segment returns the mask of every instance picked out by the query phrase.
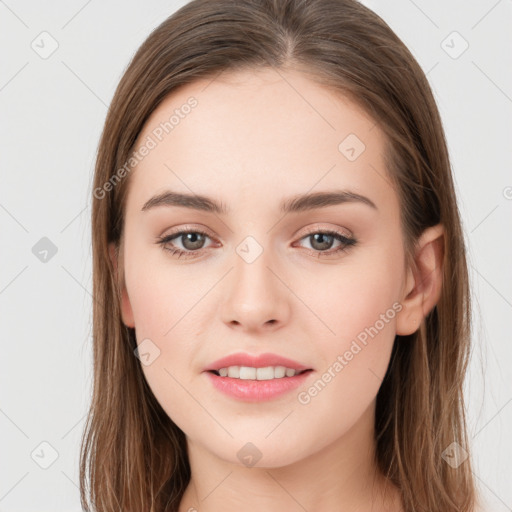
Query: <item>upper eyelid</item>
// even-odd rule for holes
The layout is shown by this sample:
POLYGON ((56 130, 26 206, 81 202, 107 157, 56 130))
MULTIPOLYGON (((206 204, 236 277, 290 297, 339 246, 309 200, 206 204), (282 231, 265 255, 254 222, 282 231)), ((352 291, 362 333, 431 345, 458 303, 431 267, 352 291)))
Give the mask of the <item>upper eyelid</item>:
POLYGON ((315 226, 310 228, 310 227, 306 228, 306 233, 300 238, 319 232, 330 232, 337 233, 348 238, 353 238, 352 232, 346 228, 340 228, 315 226), (348 233, 343 233, 346 231, 348 233))
MULTIPOLYGON (((353 236, 352 232, 348 228, 342 227, 329 227, 317 225, 313 225, 312 227, 306 227, 306 233, 302 236, 306 236, 309 234, 320 232, 329 232, 327 231, 337 232, 343 235, 345 231, 348 238, 353 236)), ((171 232, 166 235, 161 235, 164 237, 180 234, 194 232, 203 232, 212 238, 217 238, 210 229, 202 226, 199 227, 195 226, 184 225, 186 226, 176 228, 176 230, 171 232)), ((295 232, 297 234, 299 230, 295 232)))
MULTIPOLYGON (((321 232, 322 233, 327 233, 331 232, 348 238, 353 238, 353 234, 348 229, 344 228, 312 227, 314 228, 307 228, 306 232, 298 239, 306 238, 304 237, 321 232), (344 233, 345 230, 348 233, 344 233)), ((182 228, 178 228, 177 230, 161 236, 160 238, 174 237, 178 237, 184 234, 189 233, 203 233, 207 236, 212 239, 218 239, 213 235, 211 235, 209 230, 205 228, 193 228, 186 227, 182 228)))

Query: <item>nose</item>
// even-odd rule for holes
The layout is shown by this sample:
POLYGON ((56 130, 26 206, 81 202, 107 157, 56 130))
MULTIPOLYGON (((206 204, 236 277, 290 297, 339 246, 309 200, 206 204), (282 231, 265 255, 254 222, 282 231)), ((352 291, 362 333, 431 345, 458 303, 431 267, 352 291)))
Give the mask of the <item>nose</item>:
POLYGON ((279 267, 272 263, 270 256, 270 251, 265 250, 253 261, 247 260, 237 254, 234 255, 234 268, 227 280, 224 298, 221 307, 222 321, 230 327, 249 332, 267 332, 277 330, 287 323, 290 315, 290 292, 285 285, 286 279, 273 267, 279 267))

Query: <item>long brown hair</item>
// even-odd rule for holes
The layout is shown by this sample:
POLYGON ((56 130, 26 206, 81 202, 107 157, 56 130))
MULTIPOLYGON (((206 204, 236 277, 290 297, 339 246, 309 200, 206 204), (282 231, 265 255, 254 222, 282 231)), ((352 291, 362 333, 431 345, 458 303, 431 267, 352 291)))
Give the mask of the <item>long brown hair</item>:
POLYGON ((445 229, 442 297, 415 334, 395 339, 391 360, 377 397, 375 422, 376 464, 387 477, 399 487, 405 512, 474 511, 477 501, 470 457, 455 468, 442 456, 451 444, 461 453, 468 450, 463 385, 470 352, 470 300, 464 242, 441 118, 426 76, 405 45, 379 16, 354 0, 192 0, 157 27, 137 51, 121 79, 111 103, 97 153, 92 202, 93 301, 93 395, 80 453, 80 481, 82 505, 86 511, 160 512, 176 510, 191 476, 184 433, 173 423, 156 400, 144 378, 140 363, 133 352, 137 345, 134 330, 122 323, 119 298, 123 279, 122 259, 117 275, 109 256, 108 243, 122 241, 125 202, 130 177, 119 172, 129 160, 135 141, 149 117, 165 97, 179 86, 229 70, 265 67, 301 69, 309 77, 357 102, 386 134, 387 169, 401 201, 402 223, 408 256, 423 229, 441 222, 445 229))

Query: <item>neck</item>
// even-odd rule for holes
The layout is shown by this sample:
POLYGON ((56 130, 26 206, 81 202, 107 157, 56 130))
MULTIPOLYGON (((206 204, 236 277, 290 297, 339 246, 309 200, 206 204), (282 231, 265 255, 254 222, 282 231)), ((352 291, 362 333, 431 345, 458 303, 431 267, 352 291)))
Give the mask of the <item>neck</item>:
POLYGON ((348 432, 320 450, 292 464, 279 467, 244 467, 221 459, 188 439, 188 450, 192 476, 180 505, 179 512, 187 512, 195 509, 199 512, 227 512, 243 510, 249 512, 265 510, 271 512, 277 511, 320 512, 336 510, 351 511, 400 511, 399 492, 378 470, 375 464, 374 421, 374 402, 348 432))

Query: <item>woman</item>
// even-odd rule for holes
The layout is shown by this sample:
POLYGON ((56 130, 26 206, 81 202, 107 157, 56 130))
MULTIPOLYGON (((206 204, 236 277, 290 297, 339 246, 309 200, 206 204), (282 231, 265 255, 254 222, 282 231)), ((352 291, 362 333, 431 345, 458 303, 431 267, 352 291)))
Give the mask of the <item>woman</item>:
POLYGON ((94 356, 94 391, 81 454, 81 499, 85 510, 116 511, 304 510, 473 511, 477 504, 468 450, 462 389, 469 351, 469 290, 463 238, 443 129, 428 81, 409 51, 381 18, 354 0, 275 0, 211 1, 193 0, 164 21, 140 47, 121 80, 111 104, 98 150, 93 192, 94 356))

